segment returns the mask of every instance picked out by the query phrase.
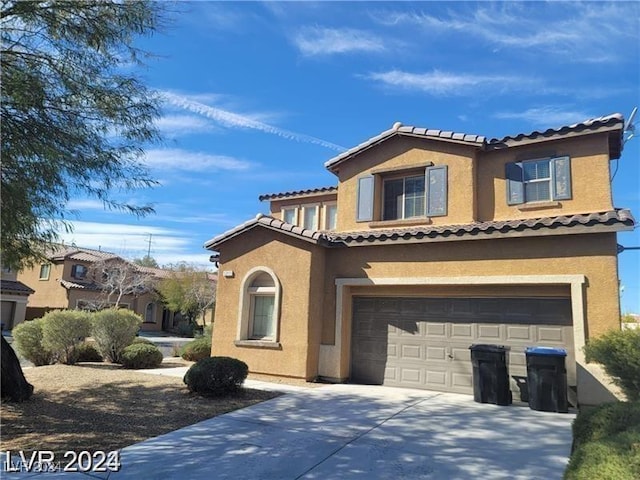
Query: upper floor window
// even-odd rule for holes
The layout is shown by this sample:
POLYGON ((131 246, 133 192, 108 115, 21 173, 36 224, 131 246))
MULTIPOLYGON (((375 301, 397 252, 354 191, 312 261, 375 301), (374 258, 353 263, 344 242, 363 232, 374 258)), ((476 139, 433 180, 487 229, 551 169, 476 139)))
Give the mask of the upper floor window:
POLYGON ((281 217, 283 222, 295 225, 297 224, 297 207, 291 207, 289 208, 283 208, 282 211, 282 217, 281 217))
POLYGON ((310 230, 318 230, 318 215, 319 205, 303 205, 303 228, 310 230))
POLYGON ((334 204, 325 204, 324 211, 325 215, 324 224, 324 230, 335 230, 337 226, 337 204, 333 203, 334 204))
POLYGON ((75 264, 72 268, 71 275, 73 278, 80 279, 85 279, 87 275, 88 270, 86 266, 79 264, 75 264))
POLYGON ((39 279, 40 280, 47 280, 49 279, 50 273, 51 264, 42 264, 40 268, 39 279))
POLYGON ((356 216, 357 221, 374 221, 374 203, 376 198, 381 199, 381 215, 376 214, 376 220, 392 220, 406 219, 424 217, 447 216, 448 170, 446 165, 427 167, 418 174, 414 169, 413 175, 386 177, 382 178, 382 193, 376 194, 376 183, 374 175, 365 176, 358 179, 357 211, 356 216))
POLYGON ((507 199, 509 205, 515 205, 525 203, 550 201, 570 199, 572 197, 571 188, 570 158, 566 156, 553 158, 529 160, 520 162, 506 163, 507 199))
POLYGON ((425 215, 425 176, 416 176, 387 180, 384 181, 383 190, 383 220, 392 220, 419 217, 425 215))

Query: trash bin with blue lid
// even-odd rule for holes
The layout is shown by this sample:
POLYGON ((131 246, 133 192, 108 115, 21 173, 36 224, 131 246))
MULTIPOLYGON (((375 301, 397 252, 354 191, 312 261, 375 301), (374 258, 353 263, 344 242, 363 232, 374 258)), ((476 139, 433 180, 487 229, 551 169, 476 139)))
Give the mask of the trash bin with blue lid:
POLYGON ((471 351, 471 358, 473 369, 473 381, 474 401, 481 403, 488 403, 500 405, 509 405, 513 402, 510 388, 508 370, 508 359, 509 347, 505 346, 481 344, 474 344, 469 347, 471 351))
POLYGON ((564 413, 568 413, 567 380, 567 375, 565 361, 567 354, 566 349, 551 347, 538 346, 525 348, 527 371, 527 380, 529 396, 529 407, 533 410, 564 413))

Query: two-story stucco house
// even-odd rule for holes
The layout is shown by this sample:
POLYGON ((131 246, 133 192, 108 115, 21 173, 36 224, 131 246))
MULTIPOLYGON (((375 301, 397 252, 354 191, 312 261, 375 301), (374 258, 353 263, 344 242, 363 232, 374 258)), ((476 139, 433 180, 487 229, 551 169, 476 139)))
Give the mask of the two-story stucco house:
POLYGON ((621 156, 623 119, 617 114, 559 128, 489 140, 484 137, 394 124, 392 128, 327 161, 324 166, 337 177, 337 186, 261 196, 270 203, 270 215, 261 215, 205 243, 220 267, 212 354, 236 357, 246 362, 252 372, 283 376, 391 385, 472 394, 473 388, 469 345, 482 343, 510 346, 509 366, 514 396, 518 398, 517 377, 526 377, 525 348, 529 346, 565 347, 571 402, 595 402, 589 373, 581 351, 586 339, 620 327, 616 232, 634 228, 630 211, 613 208, 609 161, 621 156))
MULTIPOLYGON (((108 269, 110 265, 127 265, 144 275, 153 278, 161 278, 167 275, 166 271, 135 265, 112 253, 73 246, 58 245, 54 246, 44 262, 31 268, 26 268, 18 273, 18 279, 32 290, 26 310, 26 320, 42 317, 48 311, 60 309, 95 309, 98 305, 104 307, 114 303, 115 296, 109 299, 105 298, 104 288, 97 284, 94 277, 98 274, 95 270, 96 264, 108 269)), ((142 330, 157 331, 167 328, 173 320, 173 313, 164 308, 162 300, 148 284, 136 292, 123 295, 118 306, 133 310, 143 318, 142 330)))

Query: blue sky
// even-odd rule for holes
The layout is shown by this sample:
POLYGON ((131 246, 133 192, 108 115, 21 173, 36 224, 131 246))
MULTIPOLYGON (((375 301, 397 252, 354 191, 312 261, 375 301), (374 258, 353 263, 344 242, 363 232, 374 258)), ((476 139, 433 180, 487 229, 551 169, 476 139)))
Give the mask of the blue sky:
MULTIPOLYGON (((324 169, 323 163, 344 149, 353 147, 396 123, 496 137, 561 126, 616 112, 627 116, 640 101, 640 2, 527 3, 414 2, 328 2, 318 3, 182 2, 170 5, 167 25, 159 34, 140 40, 139 46, 154 54, 145 67, 133 71, 163 97, 163 115, 157 123, 165 139, 147 150, 145 161, 161 185, 153 189, 131 192, 125 199, 135 203, 154 202, 156 214, 142 219, 102 209, 102 204, 90 199, 75 198, 69 206, 78 211, 73 234, 64 234, 64 240, 133 257, 145 255, 150 244, 151 253, 162 265, 182 260, 210 266, 203 242, 269 208, 257 200, 260 194, 333 185, 336 178, 324 169)), ((613 183, 615 206, 630 208, 640 219, 640 125, 638 135, 626 144, 613 183)), ((629 250, 619 255, 623 310, 640 312, 640 251, 629 250)), ((640 247, 640 229, 619 235, 619 244, 640 247)))

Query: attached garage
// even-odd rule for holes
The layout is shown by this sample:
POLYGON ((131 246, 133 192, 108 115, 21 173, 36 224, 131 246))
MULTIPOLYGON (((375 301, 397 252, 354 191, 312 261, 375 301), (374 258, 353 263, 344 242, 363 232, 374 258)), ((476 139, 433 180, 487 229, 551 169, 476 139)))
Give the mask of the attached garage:
POLYGON ((571 306, 570 298, 428 298, 406 297, 353 297, 351 356, 351 382, 374 384, 473 394, 472 369, 469 346, 473 344, 494 344, 510 346, 509 369, 514 400, 519 398, 522 381, 526 376, 525 348, 529 346, 546 346, 566 348, 567 354, 568 384, 575 385, 575 358, 571 306))

